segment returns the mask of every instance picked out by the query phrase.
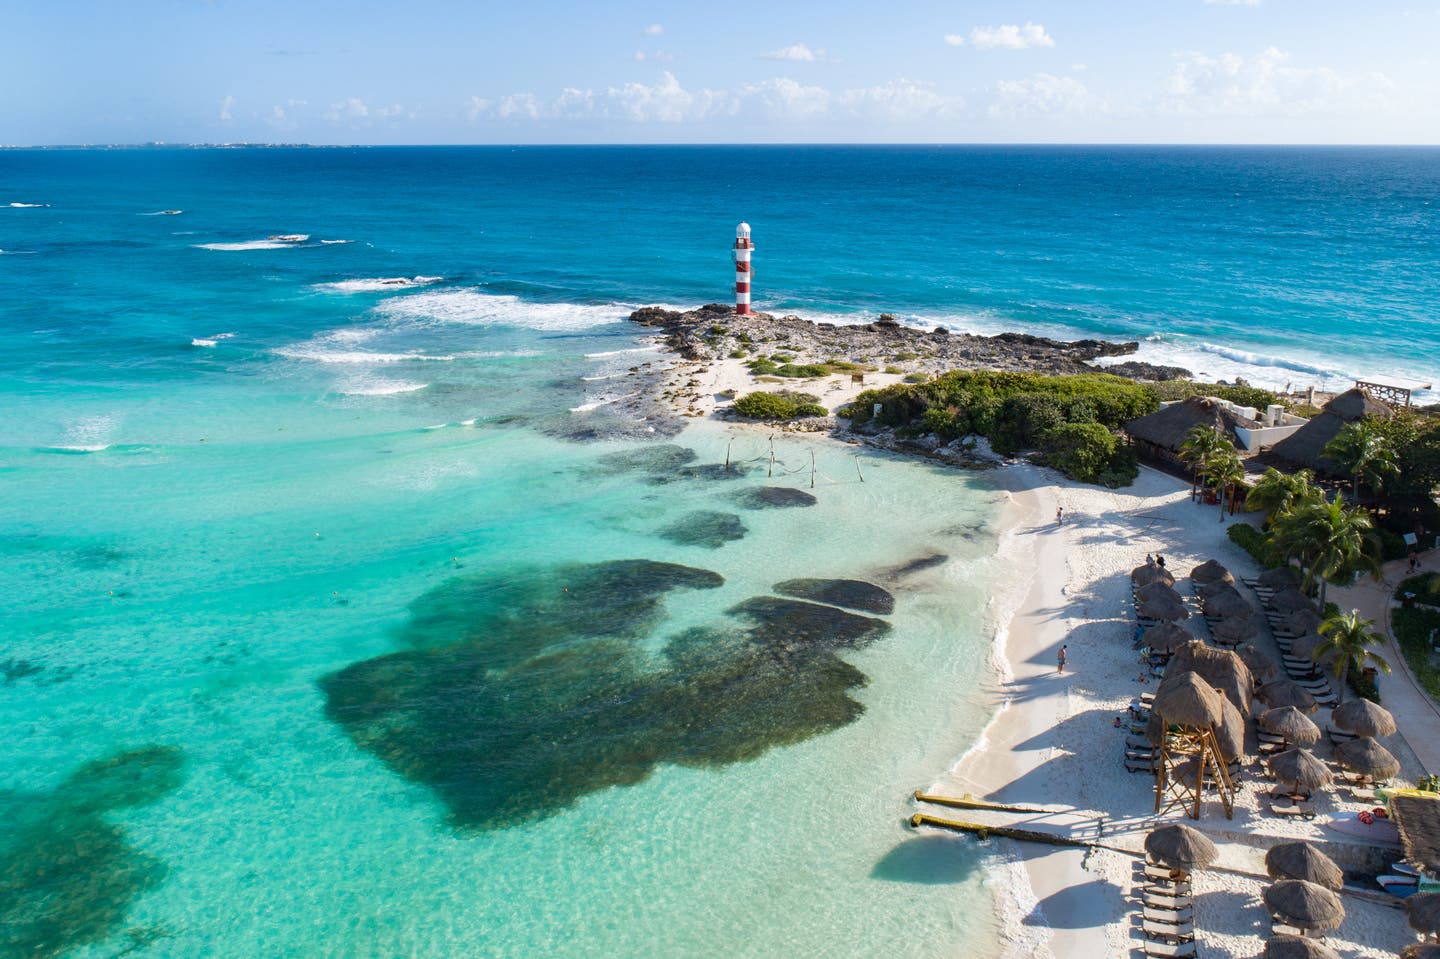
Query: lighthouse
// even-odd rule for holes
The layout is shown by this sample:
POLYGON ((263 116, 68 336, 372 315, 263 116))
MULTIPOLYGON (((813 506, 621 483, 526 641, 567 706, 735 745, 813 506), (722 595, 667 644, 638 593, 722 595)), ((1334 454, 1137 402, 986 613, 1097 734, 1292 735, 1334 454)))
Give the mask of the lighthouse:
POLYGON ((745 315, 750 313, 750 299, 752 272, 751 255, 754 247, 750 237, 750 225, 742 221, 737 227, 733 251, 736 272, 735 285, 735 314, 745 315))

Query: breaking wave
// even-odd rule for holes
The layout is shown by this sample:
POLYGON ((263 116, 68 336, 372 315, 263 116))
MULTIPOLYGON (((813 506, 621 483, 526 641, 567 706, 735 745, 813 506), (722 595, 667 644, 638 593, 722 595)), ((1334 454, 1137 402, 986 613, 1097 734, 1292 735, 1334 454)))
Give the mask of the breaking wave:
POLYGON ((375 309, 395 319, 423 322, 453 323, 469 325, 521 327, 544 331, 580 331, 624 321, 633 308, 618 304, 598 306, 563 303, 537 303, 525 301, 513 295, 492 295, 473 290, 443 290, 407 295, 390 299, 375 309))

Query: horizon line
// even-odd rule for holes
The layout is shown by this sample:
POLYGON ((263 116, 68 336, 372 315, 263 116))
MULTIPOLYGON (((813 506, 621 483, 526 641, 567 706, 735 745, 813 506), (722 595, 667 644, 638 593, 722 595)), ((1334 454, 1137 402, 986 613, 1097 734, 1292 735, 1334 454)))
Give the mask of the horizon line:
POLYGON ((1108 148, 1335 149, 1438 149, 1440 142, 1383 143, 1377 142, 1292 142, 1108 141, 664 141, 602 141, 568 142, 527 141, 479 143, 317 143, 290 141, 211 141, 189 142, 154 140, 124 143, 2 144, 0 151, 51 150, 198 149, 333 149, 538 148, 631 148, 726 147, 737 148, 792 147, 919 147, 934 148, 953 147, 1108 148))

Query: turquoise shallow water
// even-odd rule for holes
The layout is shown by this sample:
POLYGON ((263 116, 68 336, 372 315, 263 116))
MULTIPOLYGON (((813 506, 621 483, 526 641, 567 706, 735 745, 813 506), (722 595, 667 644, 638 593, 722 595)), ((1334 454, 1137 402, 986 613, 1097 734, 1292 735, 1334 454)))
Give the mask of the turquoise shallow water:
MULTIPOLYGON (((1434 153, 829 150, 164 151, 0 153, 0 479, 0 815, 0 956, 507 955, 991 955, 997 934, 979 855, 962 843, 905 831, 906 795, 948 769, 985 724, 986 609, 1005 568, 994 554, 998 496, 983 481, 866 454, 863 485, 848 451, 820 445, 814 505, 753 509, 766 486, 808 490, 809 443, 783 440, 779 475, 716 478, 730 438, 706 426, 672 437, 611 414, 610 402, 644 386, 622 374, 659 354, 622 319, 635 304, 725 299, 731 224, 743 214, 757 225, 758 303, 823 316, 891 308, 918 321, 1124 336, 1289 377, 1365 368, 1422 373, 1434 366, 1434 153), (896 609, 862 618, 756 601, 794 577, 862 577, 893 589, 896 609), (948 563, 898 579, 893 568, 939 552, 948 563)), ((764 460, 766 438, 744 433, 729 450, 737 460, 764 460)))

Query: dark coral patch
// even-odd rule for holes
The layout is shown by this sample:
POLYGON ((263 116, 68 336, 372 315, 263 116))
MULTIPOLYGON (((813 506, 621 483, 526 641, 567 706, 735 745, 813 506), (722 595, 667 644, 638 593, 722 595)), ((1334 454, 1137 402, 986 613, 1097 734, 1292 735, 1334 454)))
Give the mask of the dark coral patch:
POLYGON ((459 828, 497 828, 552 815, 597 790, 640 782, 660 764, 711 765, 743 761, 846 725, 864 711, 848 693, 866 682, 864 674, 835 655, 835 649, 863 646, 887 630, 886 622, 811 603, 757 596, 731 610, 732 621, 722 626, 693 628, 671 638, 658 654, 635 640, 653 631, 660 613, 651 604, 672 588, 719 585, 719 575, 687 567, 632 561, 565 567, 562 579, 590 584, 575 608, 596 604, 596 617, 570 611, 550 622, 554 607, 516 611, 480 607, 461 617, 462 597, 482 605, 535 597, 536 583, 554 585, 560 569, 470 579, 463 590, 449 583, 412 607, 425 638, 411 649, 354 664, 321 680, 328 717, 395 772, 434 791, 459 828), (629 593, 624 603, 603 595, 602 586, 629 593), (515 580, 530 584, 515 594, 515 580))
POLYGON ((949 555, 936 553, 924 556, 892 568, 886 572, 893 579, 904 578, 942 565, 949 560, 949 555))
POLYGON ((659 530, 658 535, 678 545, 704 546, 713 549, 721 547, 728 542, 741 539, 746 535, 747 529, 740 517, 734 514, 715 511, 693 511, 682 516, 673 523, 659 530))
POLYGON ((850 609, 887 615, 893 613, 895 604, 894 596, 883 588, 864 581, 847 579, 815 579, 802 578, 788 580, 775 585, 775 591, 784 595, 844 607, 850 609))
POLYGON ((154 802, 181 784, 183 763, 179 751, 168 747, 149 747, 120 753, 84 765, 50 794, 0 793, 0 878, 0 958, 50 959, 106 939, 120 931, 131 906, 142 894, 163 882, 165 864, 130 844, 123 829, 104 820, 106 812, 154 802))
POLYGON ((590 471, 599 474, 646 473, 653 474, 674 474, 693 463, 697 456, 695 450, 673 444, 659 444, 616 452, 599 456, 590 471))
POLYGON ((755 510, 782 508, 806 507, 815 505, 819 500, 813 495, 803 490, 785 487, 767 487, 743 490, 735 499, 743 508, 755 510))
POLYGON ((729 613, 753 624, 750 634, 757 641, 774 650, 790 653, 803 650, 855 649, 865 646, 889 630, 889 624, 885 621, 842 611, 833 607, 795 600, 772 597, 753 597, 729 609, 729 613))

